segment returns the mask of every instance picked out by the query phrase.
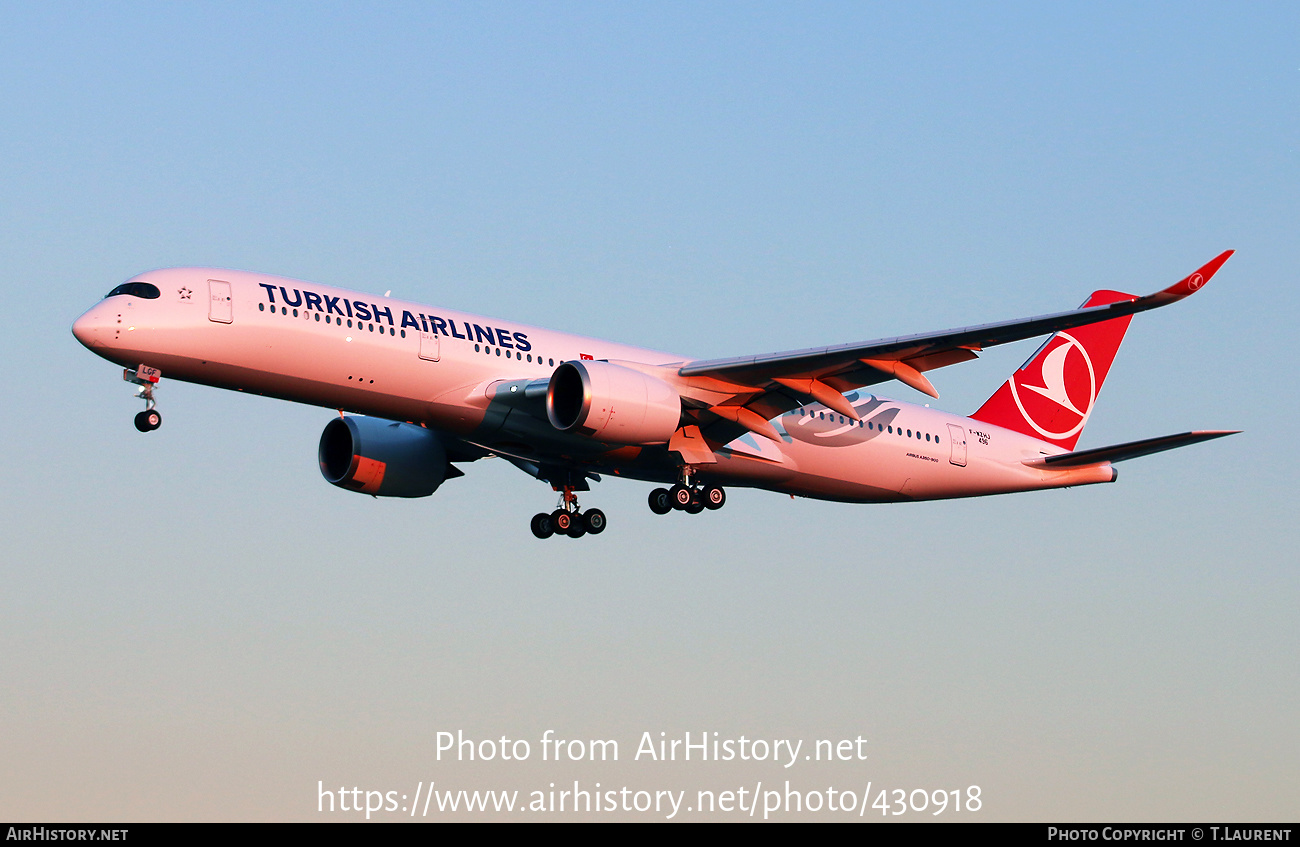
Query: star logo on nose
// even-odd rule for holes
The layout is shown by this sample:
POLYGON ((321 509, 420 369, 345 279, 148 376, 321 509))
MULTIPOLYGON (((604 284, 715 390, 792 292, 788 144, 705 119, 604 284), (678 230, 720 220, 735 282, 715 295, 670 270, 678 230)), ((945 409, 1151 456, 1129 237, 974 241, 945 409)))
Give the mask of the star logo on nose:
POLYGON ((178 291, 180 299, 185 300, 191 300, 192 290, 187 287, 181 287, 178 291))

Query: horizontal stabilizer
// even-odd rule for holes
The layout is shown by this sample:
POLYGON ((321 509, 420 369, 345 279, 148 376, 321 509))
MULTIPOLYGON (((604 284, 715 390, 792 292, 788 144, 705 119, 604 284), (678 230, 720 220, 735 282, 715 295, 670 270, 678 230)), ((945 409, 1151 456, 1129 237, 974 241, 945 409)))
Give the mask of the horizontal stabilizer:
POLYGON ((1194 431, 1141 440, 1127 443, 1045 457, 1029 461, 1024 464, 1046 469, 1061 470, 1094 465, 1106 462, 1116 462, 1152 454, 1200 442, 1235 434, 1240 431, 1194 431))

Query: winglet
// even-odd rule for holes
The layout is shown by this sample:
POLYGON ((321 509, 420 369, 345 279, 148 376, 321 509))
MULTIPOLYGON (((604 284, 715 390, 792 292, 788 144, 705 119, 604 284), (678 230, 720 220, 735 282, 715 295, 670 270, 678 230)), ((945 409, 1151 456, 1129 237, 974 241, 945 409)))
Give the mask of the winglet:
POLYGON ((1165 302, 1169 302, 1189 296, 1207 283, 1227 260, 1234 254, 1235 250, 1227 250, 1184 279, 1153 296, 1165 302))

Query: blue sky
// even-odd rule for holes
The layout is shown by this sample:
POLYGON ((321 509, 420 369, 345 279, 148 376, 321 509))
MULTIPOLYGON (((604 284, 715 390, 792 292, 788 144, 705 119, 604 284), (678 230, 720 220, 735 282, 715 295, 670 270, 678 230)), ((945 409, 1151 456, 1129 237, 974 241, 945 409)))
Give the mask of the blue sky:
MULTIPOLYGON (((384 4, 115 4, 3 4, 0 52, 0 250, 11 319, 0 348, 14 379, 3 427, 13 463, 0 520, 8 550, 1 595, 0 818, 56 820, 316 819, 317 783, 410 792, 416 783, 528 791, 561 778, 691 792, 753 783, 983 790, 982 819, 1294 819, 1298 741, 1295 375, 1300 50, 1293 6, 1169 4, 384 4), (131 388, 69 335, 71 321, 116 283, 153 266, 210 264, 276 273, 701 356, 739 355, 915 332, 1071 308, 1096 287, 1153 292, 1230 247, 1239 252, 1191 301, 1136 318, 1080 447, 1201 428, 1243 428, 1243 435, 1121 465, 1118 485, 948 503, 848 507, 737 490, 720 513, 653 517, 642 484, 611 479, 587 497, 612 523, 598 539, 533 541, 526 519, 554 502, 550 490, 501 462, 482 462, 423 502, 382 502, 333 489, 318 476, 313 451, 329 411, 167 382, 159 393, 168 424, 146 438, 133 430, 131 388), (804 738, 869 737, 867 763, 649 765, 627 760, 643 731, 804 738), (436 761, 437 731, 537 739, 550 727, 569 737, 618 738, 625 756, 605 766, 436 761)), ((971 412, 1034 347, 1029 342, 935 374, 942 409, 971 412)))

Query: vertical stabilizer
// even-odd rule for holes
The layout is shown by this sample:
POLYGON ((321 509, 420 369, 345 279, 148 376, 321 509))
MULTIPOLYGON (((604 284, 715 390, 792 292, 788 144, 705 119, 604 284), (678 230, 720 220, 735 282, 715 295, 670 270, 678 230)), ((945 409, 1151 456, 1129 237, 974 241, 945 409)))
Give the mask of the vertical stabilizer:
MULTIPOLYGON (((1045 440, 1072 451, 1093 408, 1131 319, 1131 315, 1056 333, 991 396, 971 418, 1045 440)), ((1107 290, 1095 291, 1084 304, 1083 308, 1136 299, 1133 295, 1107 290)))

